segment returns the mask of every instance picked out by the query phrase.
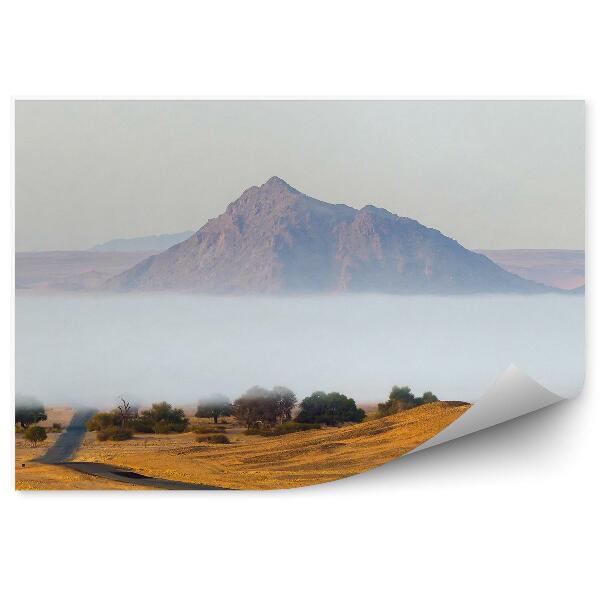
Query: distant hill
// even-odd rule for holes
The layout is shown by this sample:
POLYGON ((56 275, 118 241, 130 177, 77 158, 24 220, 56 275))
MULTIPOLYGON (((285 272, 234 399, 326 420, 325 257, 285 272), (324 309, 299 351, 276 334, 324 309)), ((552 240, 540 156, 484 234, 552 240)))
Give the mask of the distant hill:
POLYGON ((218 217, 210 220, 190 238, 157 255, 150 257, 107 282, 107 289, 126 291, 176 290, 223 294, 244 294, 362 292, 411 294, 420 293, 537 293, 551 291, 548 287, 529 281, 505 271, 485 256, 468 250, 452 239, 409 218, 401 217, 371 205, 358 210, 342 204, 331 204, 306 196, 276 176, 262 185, 249 188, 218 217))
POLYGON ((512 273, 536 282, 566 290, 572 290, 582 286, 585 281, 585 254, 583 250, 541 249, 508 249, 504 250, 478 250, 504 269, 512 273))
POLYGON ((400 293, 456 293, 495 292, 536 293, 550 290, 546 287, 509 273, 481 254, 469 251, 454 240, 409 218, 398 216, 373 205, 357 210, 343 204, 329 204, 303 194, 278 177, 273 177, 263 185, 249 188, 218 217, 211 220, 188 239, 159 254, 150 257, 107 282, 107 289, 126 291, 147 290, 176 290, 228 294, 367 292, 400 293))
POLYGON ((154 235, 143 237, 124 239, 116 239, 94 246, 90 251, 101 252, 116 252, 153 251, 160 252, 189 238, 195 232, 191 231, 186 231, 178 233, 154 235))
POLYGON ((15 256, 15 286, 17 290, 32 292, 37 291, 83 291, 101 288, 109 278, 138 263, 149 255, 149 252, 103 252, 81 251, 50 251, 48 252, 17 252, 15 256))

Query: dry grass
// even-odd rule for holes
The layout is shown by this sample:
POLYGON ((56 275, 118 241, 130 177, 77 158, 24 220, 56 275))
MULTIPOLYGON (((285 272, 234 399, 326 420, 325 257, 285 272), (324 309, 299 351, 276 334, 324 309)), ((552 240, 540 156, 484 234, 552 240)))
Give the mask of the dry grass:
POLYGON ((107 463, 131 468, 144 475, 236 489, 267 489, 290 488, 327 482, 352 475, 383 464, 408 452, 442 430, 466 411, 470 405, 440 402, 421 406, 408 411, 380 419, 370 419, 361 424, 315 431, 300 432, 274 438, 242 435, 241 429, 230 426, 226 432, 232 443, 220 446, 197 443, 193 433, 165 435, 136 435, 134 439, 122 442, 98 442, 93 434, 89 434, 74 460, 107 463))
MULTIPOLYGON (((15 489, 20 490, 45 490, 114 489, 141 489, 134 486, 85 475, 64 467, 53 465, 39 464, 31 461, 43 455, 46 451, 56 440, 60 434, 50 432, 47 439, 34 448, 24 439, 22 434, 16 434, 15 473, 15 489)), ((57 416, 53 422, 61 422, 57 416)), ((66 422, 70 421, 71 415, 66 422)))
POLYGON ((39 425, 49 428, 55 423, 60 423, 63 428, 66 428, 70 423, 74 413, 74 409, 69 407, 46 407, 47 420, 39 423, 39 425))

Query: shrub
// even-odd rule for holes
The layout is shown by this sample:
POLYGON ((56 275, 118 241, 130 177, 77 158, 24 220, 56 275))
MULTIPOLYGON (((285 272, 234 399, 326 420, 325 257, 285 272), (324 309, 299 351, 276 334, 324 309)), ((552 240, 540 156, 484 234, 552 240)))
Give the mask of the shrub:
POLYGON ((211 434, 207 435, 200 435, 196 438, 198 442, 204 442, 214 444, 229 444, 230 441, 227 435, 223 434, 211 434))
POLYGON ((34 447, 37 446, 37 443, 46 440, 47 436, 45 429, 41 426, 35 425, 27 428, 24 434, 25 439, 31 442, 34 447))
POLYGON ((223 426, 219 426, 202 425, 198 426, 193 426, 192 431, 199 434, 214 433, 221 433, 227 429, 223 426))
POLYGON ((113 411, 109 412, 97 412, 86 424, 88 431, 99 431, 106 428, 114 426, 118 426, 121 424, 121 420, 118 411, 113 411))
POLYGON ((244 435, 261 435, 263 432, 263 430, 259 428, 255 427, 250 427, 243 431, 244 435))
POLYGON ((53 423, 50 429, 50 432, 54 433, 58 433, 62 432, 63 428, 61 424, 59 423, 53 423))
POLYGON ((105 441, 109 440, 114 441, 121 441, 130 439, 133 437, 133 433, 132 429, 126 428, 121 428, 117 426, 112 426, 102 429, 97 432, 97 439, 100 441, 105 441))
POLYGON ((187 427, 187 419, 185 423, 175 423, 161 420, 154 424, 154 433, 160 434, 177 433, 181 433, 185 431, 187 427))
POLYGON ((300 406, 301 410, 295 420, 300 423, 321 423, 333 426, 346 422, 360 422, 364 419, 366 415, 364 411, 356 406, 355 400, 344 395, 336 392, 327 393, 318 391, 308 397, 304 398, 300 406))
POLYGON ((150 419, 144 418, 140 418, 132 421, 132 426, 135 432, 142 433, 155 433, 155 425, 150 419))
POLYGON ((174 408, 167 402, 152 404, 152 409, 143 412, 139 420, 154 424, 153 429, 155 433, 167 433, 176 432, 180 433, 186 430, 189 422, 182 409, 174 408))

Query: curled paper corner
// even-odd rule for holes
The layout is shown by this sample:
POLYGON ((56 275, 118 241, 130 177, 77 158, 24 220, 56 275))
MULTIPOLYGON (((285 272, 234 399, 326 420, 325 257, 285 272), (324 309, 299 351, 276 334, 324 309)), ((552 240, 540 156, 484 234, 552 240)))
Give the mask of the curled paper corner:
POLYGON ((511 363, 495 382, 488 391, 483 394, 462 417, 452 423, 439 433, 408 453, 413 453, 482 430, 553 404, 564 399, 548 390, 533 379, 515 365, 511 363))

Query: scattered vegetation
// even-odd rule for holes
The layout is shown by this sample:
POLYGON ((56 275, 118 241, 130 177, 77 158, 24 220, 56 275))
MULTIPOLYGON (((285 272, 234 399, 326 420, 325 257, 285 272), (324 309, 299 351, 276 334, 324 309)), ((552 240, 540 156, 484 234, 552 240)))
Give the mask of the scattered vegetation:
POLYGON ((88 431, 100 431, 114 426, 118 427, 122 425, 119 412, 116 409, 110 412, 100 412, 95 414, 86 424, 88 431))
POLYGON ((38 425, 34 425, 29 427, 25 430, 24 437, 27 440, 31 442, 34 447, 37 446, 37 443, 46 440, 47 436, 45 428, 38 425))
POLYGON ((20 425, 21 429, 26 429, 31 425, 47 420, 47 416, 43 405, 36 399, 32 397, 18 395, 16 398, 15 407, 15 423, 20 425))
MULTIPOLYGON (((270 390, 255 385, 232 403, 224 396, 214 396, 199 403, 195 417, 213 419, 213 424, 194 425, 191 429, 197 436, 197 441, 215 444, 230 443, 225 426, 218 424, 220 418, 233 415, 239 423, 246 426, 245 435, 277 436, 329 426, 337 426, 347 423, 360 423, 366 418, 365 410, 357 407, 355 400, 337 392, 317 391, 301 400, 297 417, 292 420, 292 413, 297 404, 296 396, 289 388, 279 386, 270 390)), ((87 424, 88 431, 96 431, 99 440, 130 440, 134 432, 163 434, 185 432, 190 426, 183 410, 166 402, 154 403, 150 409, 139 413, 121 398, 118 407, 112 411, 97 413, 87 424)), ((386 402, 378 404, 378 416, 386 416, 439 400, 430 390, 419 397, 415 397, 408 386, 400 387, 394 385, 386 402)), ((35 418, 42 419, 45 414, 41 405, 29 405, 30 417, 20 413, 24 420, 20 423, 32 423, 35 418)), ((60 423, 53 423, 51 431, 62 431, 60 423)))
POLYGON ((216 434, 200 435, 195 439, 199 442, 204 442, 214 444, 229 444, 230 441, 227 435, 220 433, 216 434))
POLYGON ((300 411, 295 420, 299 423, 315 423, 335 426, 347 422, 357 423, 363 421, 366 415, 364 410, 357 407, 354 399, 348 397, 342 394, 336 392, 326 393, 321 391, 317 391, 303 400, 300 406, 300 411))
POLYGON ((378 404, 378 413, 381 417, 391 415, 403 410, 408 410, 415 407, 432 402, 438 401, 438 398, 430 391, 425 392, 422 397, 415 397, 410 387, 406 386, 401 387, 393 386, 388 401, 378 404))
POLYGON ((50 432, 55 433, 61 433, 63 430, 63 428, 61 424, 56 422, 55 421, 49 429, 50 432))
POLYGON ((207 425, 199 425, 191 427, 191 430, 195 433, 201 434, 214 433, 222 433, 226 428, 220 425, 215 426, 207 425))
POLYGON ((180 433, 186 430, 189 422, 182 409, 174 408, 167 402, 163 402, 152 405, 151 409, 144 411, 140 414, 121 398, 119 407, 111 411, 97 413, 86 423, 88 431, 95 431, 99 432, 98 440, 112 439, 130 439, 134 432, 163 434, 176 432, 180 433), (121 432, 117 435, 126 437, 116 437, 115 429, 121 432))
POLYGON ((159 434, 170 433, 181 433, 186 430, 189 422, 185 415, 183 409, 173 408, 172 405, 166 402, 152 404, 152 409, 141 412, 140 420, 147 425, 152 424, 154 432, 159 434))
POLYGON ((195 416, 199 418, 213 418, 214 424, 218 423, 219 418, 233 415, 233 406, 227 397, 219 394, 216 394, 199 402, 195 416))
POLYGON ((292 411, 297 402, 295 394, 287 388, 278 386, 270 390, 255 385, 233 403, 233 413, 240 423, 245 424, 247 428, 269 428, 292 419, 292 411))
POLYGON ((100 441, 105 441, 109 440, 116 441, 122 441, 130 439, 133 437, 133 433, 132 429, 113 425, 97 431, 97 439, 100 441))

